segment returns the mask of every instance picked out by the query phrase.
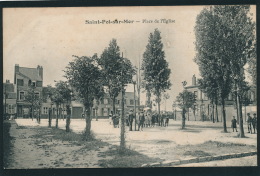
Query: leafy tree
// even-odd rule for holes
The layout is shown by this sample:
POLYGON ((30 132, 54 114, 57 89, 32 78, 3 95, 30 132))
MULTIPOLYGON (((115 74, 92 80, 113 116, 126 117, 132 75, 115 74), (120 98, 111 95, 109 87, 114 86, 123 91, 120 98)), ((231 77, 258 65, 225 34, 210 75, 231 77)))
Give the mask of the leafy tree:
POLYGON ((102 96, 104 92, 103 87, 103 76, 101 71, 96 62, 96 56, 90 57, 84 56, 80 57, 76 56, 72 56, 76 58, 75 59, 74 61, 70 62, 66 68, 65 72, 65 76, 68 80, 69 83, 73 88, 79 95, 81 98, 83 103, 86 110, 87 111, 85 116, 86 118, 86 123, 85 136, 86 140, 91 139, 91 118, 90 114, 94 99, 98 99, 102 96))
POLYGON ((112 39, 109 44, 109 47, 105 49, 98 60, 98 64, 101 66, 103 74, 104 82, 104 86, 105 84, 108 88, 110 97, 112 100, 113 111, 114 113, 116 112, 115 107, 116 98, 119 94, 121 92, 121 88, 120 83, 117 77, 117 76, 121 74, 120 72, 120 68, 122 60, 122 59, 120 56, 120 49, 117 43, 116 39, 112 39))
POLYGON ((185 127, 185 119, 186 121, 185 115, 187 111, 188 113, 188 109, 193 107, 196 101, 195 99, 195 95, 191 92, 190 92, 185 89, 183 92, 179 93, 180 94, 176 97, 176 101, 180 109, 181 107, 182 111, 182 129, 186 128, 185 127))
POLYGON ((121 111, 122 109, 121 116, 121 125, 120 142, 120 153, 124 153, 125 151, 125 117, 124 106, 125 99, 124 101, 125 91, 125 85, 128 84, 132 83, 132 77, 136 74, 136 70, 133 66, 129 59, 125 58, 122 57, 120 60, 119 74, 115 77, 119 80, 122 97, 121 104, 121 111))
POLYGON ((43 94, 42 92, 43 96, 43 101, 46 102, 47 102, 47 99, 50 99, 51 103, 51 109, 49 111, 49 115, 48 126, 51 127, 52 115, 52 104, 54 101, 54 96, 55 88, 50 85, 46 85, 48 86, 43 88, 43 94))
POLYGON ((171 71, 168 67, 168 63, 165 59, 165 54, 163 50, 163 44, 161 40, 160 32, 157 28, 156 30, 155 28, 154 33, 150 33, 149 39, 148 43, 146 47, 146 50, 143 55, 142 67, 144 79, 143 80, 143 86, 147 92, 148 100, 148 106, 151 106, 150 98, 152 92, 156 97, 159 113, 160 115, 160 107, 161 97, 162 93, 166 91, 168 89, 170 89, 171 84, 169 80, 169 78, 171 71))
MULTIPOLYGON (((71 101, 72 91, 68 83, 69 82, 64 81, 60 81, 56 83, 56 90, 58 94, 61 99, 60 103, 62 103, 63 104, 63 108, 64 108, 64 104, 68 105, 71 101)), ((66 120, 66 132, 69 132, 70 130, 69 126, 70 124, 70 117, 71 113, 69 109, 68 108, 67 106, 66 109, 67 113, 66 120)), ((56 119, 57 121, 57 118, 56 119)))
MULTIPOLYGON (((248 52, 252 50, 252 45, 254 42, 254 31, 255 25, 248 16, 250 6, 246 5, 242 6, 215 6, 208 8, 204 8, 197 17, 195 29, 197 54, 195 60, 199 67, 203 79, 212 74, 216 81, 218 92, 222 106, 223 120, 224 132, 227 132, 226 125, 225 100, 231 91, 232 84, 236 84, 237 98, 239 104, 241 94, 240 89, 241 85, 240 84, 244 79, 244 66, 248 56, 248 52)), ((240 137, 244 137, 242 118, 239 117, 240 125, 240 137)))
POLYGON ((31 108, 31 115, 32 121, 35 114, 38 117, 36 118, 38 123, 40 123, 40 116, 41 112, 42 98, 40 94, 37 94, 36 87, 31 85, 29 85, 29 89, 28 89, 26 94, 25 97, 25 101, 29 103, 31 108), (37 114, 33 113, 36 112, 37 114))
POLYGON ((255 87, 257 84, 257 70, 256 68, 257 64, 256 47, 256 43, 255 43, 251 51, 248 52, 248 62, 249 66, 247 70, 248 72, 251 76, 253 84, 255 87))
POLYGON ((55 103, 56 107, 56 123, 55 127, 58 128, 58 122, 59 116, 60 112, 59 114, 59 109, 61 105, 64 101, 59 89, 59 82, 56 82, 55 87, 53 94, 53 102, 55 103))

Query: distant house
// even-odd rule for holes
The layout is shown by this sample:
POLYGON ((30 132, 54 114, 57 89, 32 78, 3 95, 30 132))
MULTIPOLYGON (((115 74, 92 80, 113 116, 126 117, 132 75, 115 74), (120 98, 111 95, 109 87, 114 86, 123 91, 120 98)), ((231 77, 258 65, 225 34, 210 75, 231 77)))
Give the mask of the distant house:
POLYGON ((3 106, 4 112, 3 112, 6 116, 4 117, 10 118, 15 117, 16 111, 16 99, 17 95, 16 92, 16 88, 15 84, 9 82, 11 81, 7 80, 6 79, 6 83, 3 84, 3 106))
POLYGON ((43 78, 43 70, 42 66, 37 65, 37 68, 33 68, 21 67, 17 64, 15 66, 14 80, 14 84, 16 84, 17 100, 17 118, 28 118, 32 112, 30 112, 30 107, 29 103, 25 102, 25 96, 28 90, 30 85, 35 86, 35 94, 38 96, 42 96, 43 78))
MULTIPOLYGON (((186 86, 185 89, 195 94, 196 96, 196 102, 194 106, 195 111, 194 111, 190 109, 190 112, 188 114, 190 119, 194 120, 196 115, 196 120, 201 120, 203 116, 205 119, 202 120, 204 120, 211 120, 212 116, 211 117, 212 110, 212 106, 207 96, 203 91, 199 89, 199 85, 197 83, 196 77, 197 76, 193 75, 192 80, 192 85, 186 86), (195 116, 194 117, 194 112, 195 112, 195 116)), ((227 120, 231 119, 234 114, 236 117, 235 100, 231 92, 228 97, 225 101, 226 108, 226 112, 227 120)), ((248 112, 256 112, 256 87, 252 86, 248 92, 248 98, 250 99, 250 103, 248 108, 248 112)), ((219 120, 221 120, 222 116, 221 106, 218 106, 218 114, 220 118, 219 120)), ((243 112, 246 112, 244 110, 243 108, 243 112)), ((242 114, 245 115, 244 113, 242 114)))

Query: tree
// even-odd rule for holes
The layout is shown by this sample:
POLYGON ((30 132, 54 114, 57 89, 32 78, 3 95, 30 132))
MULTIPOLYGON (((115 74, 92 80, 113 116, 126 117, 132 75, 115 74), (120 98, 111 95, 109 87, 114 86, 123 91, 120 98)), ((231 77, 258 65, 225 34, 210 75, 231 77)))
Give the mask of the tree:
MULTIPOLYGON (((200 73, 204 81, 210 81, 214 78, 215 82, 221 102, 222 107, 223 121, 224 132, 227 132, 226 121, 225 104, 225 100, 228 96, 231 90, 232 85, 230 60, 228 48, 231 44, 226 42, 229 36, 229 31, 226 26, 224 18, 228 14, 222 12, 221 9, 229 8, 226 6, 215 6, 208 9, 204 8, 198 16, 196 20, 195 31, 196 40, 195 44, 197 53, 196 54, 195 61, 199 67, 200 73)), ((207 86, 211 84, 206 84, 207 86)), ((208 88, 211 89, 211 87, 208 88)))
POLYGON ((187 111, 188 113, 188 109, 193 107, 196 101, 195 99, 195 95, 191 92, 190 92, 185 89, 183 92, 179 93, 179 94, 176 98, 177 103, 180 109, 181 107, 182 111, 182 129, 186 128, 185 127, 185 119, 186 121, 185 115, 187 111))
POLYGON ((119 70, 122 58, 120 56, 120 49, 117 43, 116 39, 112 39, 109 44, 109 47, 105 49, 98 60, 98 63, 102 69, 104 80, 104 86, 105 84, 108 88, 110 97, 112 101, 113 110, 114 114, 116 112, 115 107, 116 98, 119 94, 121 92, 121 88, 119 80, 118 81, 117 77, 120 73, 120 70, 119 70))
POLYGON ((29 103, 31 108, 31 115, 32 121, 35 114, 37 117, 37 119, 36 117, 38 123, 40 123, 40 113, 41 115, 40 109, 41 111, 42 98, 40 94, 36 91, 36 87, 32 85, 29 85, 29 87, 25 96, 25 101, 29 103), (36 114, 35 113, 36 111, 36 114))
POLYGON ((144 79, 143 80, 143 86, 147 92, 148 102, 148 106, 152 105, 151 104, 150 100, 151 94, 152 92, 156 97, 156 99, 158 107, 159 115, 160 113, 161 94, 171 87, 171 82, 170 84, 169 78, 171 71, 168 67, 168 63, 165 59, 165 54, 163 50, 163 44, 161 40, 160 32, 157 28, 156 30, 155 28, 154 33, 150 33, 149 39, 148 43, 146 47, 146 50, 143 55, 142 67, 144 79))
MULTIPOLYGON (((61 99, 60 103, 62 103, 64 105, 66 103, 66 109, 67 113, 66 120, 66 132, 69 132, 70 130, 70 120, 71 112, 69 107, 67 107, 67 104, 68 106, 70 102, 71 104, 72 92, 72 91, 68 83, 69 82, 64 81, 60 81, 56 83, 56 89, 58 93, 59 94, 61 99)), ((64 106, 63 107, 64 109, 64 106)))
POLYGON ((47 99, 50 99, 51 103, 51 107, 48 112, 49 112, 48 116, 49 114, 48 126, 51 127, 52 115, 52 105, 54 101, 54 96, 55 88, 50 85, 47 85, 47 87, 43 88, 43 93, 41 94, 43 94, 42 98, 43 96, 43 101, 46 102, 47 102, 47 99))
POLYGON ((123 56, 120 60, 119 74, 116 77, 119 81, 121 85, 121 95, 122 93, 121 108, 122 112, 121 113, 121 125, 120 142, 120 153, 124 153, 125 151, 125 119, 124 104, 125 88, 126 84, 132 83, 132 77, 136 74, 136 70, 133 66, 131 62, 127 58, 123 58, 123 56))
POLYGON ((86 140, 90 140, 92 139, 91 134, 91 118, 90 114, 94 99, 98 99, 104 95, 103 84, 103 76, 101 71, 96 62, 97 58, 95 54, 93 57, 81 56, 83 57, 73 56, 74 57, 75 57, 74 61, 70 62, 66 68, 65 72, 65 76, 68 80, 69 83, 80 97, 83 103, 86 110, 85 120, 86 120, 85 138, 86 140))
POLYGON ((257 70, 256 68, 257 64, 256 47, 256 43, 255 43, 251 51, 248 52, 248 61, 247 59, 249 66, 247 70, 250 75, 251 75, 251 79, 254 86, 258 85, 257 84, 257 70))
POLYGON ((55 87, 53 94, 53 102, 55 103, 56 107, 56 123, 55 127, 58 128, 58 120, 59 116, 60 112, 59 114, 59 109, 61 105, 63 102, 63 98, 60 92, 59 87, 59 82, 56 82, 55 87))

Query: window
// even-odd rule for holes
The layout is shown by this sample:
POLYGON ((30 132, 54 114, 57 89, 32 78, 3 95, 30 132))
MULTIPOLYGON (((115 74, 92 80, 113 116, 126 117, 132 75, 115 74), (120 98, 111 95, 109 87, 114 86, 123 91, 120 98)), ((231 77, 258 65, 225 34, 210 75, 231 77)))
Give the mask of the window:
POLYGON ((104 99, 104 104, 108 104, 108 99, 104 99))
POLYGON ((25 93, 24 92, 20 92, 19 95, 19 100, 24 100, 25 98, 25 93))
POLYGON ((24 80, 22 79, 17 79, 17 85, 20 86, 24 86, 24 80))
POLYGON ((42 87, 42 81, 37 81, 36 83, 36 87, 42 87))
POLYGON ((104 104, 104 99, 101 99, 101 104, 104 104))
POLYGON ((35 98, 39 98, 40 97, 40 93, 39 92, 35 92, 35 98))
POLYGON ((231 92, 228 96, 228 100, 232 100, 232 94, 231 92))
POLYGON ((255 101, 255 96, 254 92, 251 91, 250 95, 250 99, 251 101, 255 101))
POLYGON ((48 114, 48 107, 44 107, 44 111, 43 114, 48 114))
POLYGON ((34 80, 32 83, 32 87, 36 87, 36 82, 34 80))
POLYGON ((130 101, 130 105, 134 105, 134 100, 131 99, 130 101))
POLYGON ((117 104, 120 104, 120 100, 117 100, 117 104))
POLYGON ((8 106, 8 110, 9 114, 13 114, 14 112, 14 105, 13 104, 9 104, 8 106))

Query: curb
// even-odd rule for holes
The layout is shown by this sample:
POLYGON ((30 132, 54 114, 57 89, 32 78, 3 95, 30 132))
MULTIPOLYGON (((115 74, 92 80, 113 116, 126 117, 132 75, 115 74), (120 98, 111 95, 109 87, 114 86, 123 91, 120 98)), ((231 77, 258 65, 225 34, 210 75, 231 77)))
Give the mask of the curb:
POLYGON ((183 164, 194 163, 206 162, 211 161, 222 160, 226 159, 239 158, 248 156, 252 156, 257 154, 257 151, 252 151, 250 152, 239 153, 235 153, 220 155, 213 156, 201 157, 197 157, 188 159, 178 160, 174 160, 171 161, 169 160, 158 163, 144 164, 140 167, 166 167, 179 165, 183 164))

